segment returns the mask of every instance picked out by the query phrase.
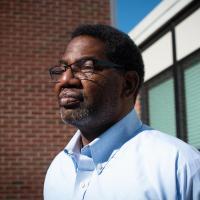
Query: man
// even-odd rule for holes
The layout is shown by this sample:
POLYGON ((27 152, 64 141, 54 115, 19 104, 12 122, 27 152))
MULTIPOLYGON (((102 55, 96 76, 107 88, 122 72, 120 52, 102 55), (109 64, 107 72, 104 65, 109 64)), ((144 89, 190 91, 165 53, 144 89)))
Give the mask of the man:
POLYGON ((144 200, 148 199, 153 200, 171 200, 180 199, 185 200, 200 199, 200 155, 198 151, 184 142, 155 130, 143 124, 138 118, 134 110, 134 103, 139 89, 143 81, 144 71, 143 62, 139 50, 130 38, 125 34, 111 27, 104 25, 86 25, 78 27, 72 34, 72 37, 58 65, 50 69, 50 74, 52 79, 55 83, 55 90, 58 97, 58 101, 62 120, 66 123, 74 125, 78 130, 64 150, 57 155, 48 170, 45 181, 44 190, 44 200, 79 200, 83 199, 88 200, 144 200))

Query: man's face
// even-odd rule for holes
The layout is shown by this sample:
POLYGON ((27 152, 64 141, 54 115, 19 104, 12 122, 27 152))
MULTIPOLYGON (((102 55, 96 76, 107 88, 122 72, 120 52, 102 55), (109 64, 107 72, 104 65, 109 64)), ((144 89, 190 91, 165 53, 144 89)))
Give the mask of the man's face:
MULTIPOLYGON (((124 108, 122 95, 123 75, 114 69, 110 69, 105 67, 105 69, 95 71, 84 78, 78 78, 74 75, 72 73, 71 69, 67 69, 62 75, 61 79, 55 86, 55 90, 58 97, 58 101, 60 109, 61 117, 64 122, 74 125, 80 129, 82 127, 86 127, 90 128, 97 127, 109 126, 113 124, 119 120, 123 115, 123 106, 124 108)), ((95 58, 101 60, 107 60, 105 53, 105 47, 103 42, 95 38, 88 36, 80 36, 76 37, 70 41, 61 60, 66 63, 69 64, 73 63, 81 59, 86 57, 90 57, 95 58)))

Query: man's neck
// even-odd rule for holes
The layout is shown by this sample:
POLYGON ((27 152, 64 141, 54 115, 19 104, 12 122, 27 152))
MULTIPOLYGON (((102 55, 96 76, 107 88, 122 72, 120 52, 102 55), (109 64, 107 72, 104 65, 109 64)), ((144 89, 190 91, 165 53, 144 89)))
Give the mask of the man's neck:
POLYGON ((81 132, 81 138, 83 146, 87 145, 88 144, 94 140, 94 139, 98 137, 111 127, 116 123, 119 121, 129 113, 133 108, 134 107, 127 109, 127 111, 124 110, 123 113, 122 113, 111 121, 110 121, 106 123, 105 124, 105 120, 103 123, 99 123, 99 120, 96 121, 92 123, 88 123, 83 125, 83 123, 81 126, 77 126, 77 127, 81 132))

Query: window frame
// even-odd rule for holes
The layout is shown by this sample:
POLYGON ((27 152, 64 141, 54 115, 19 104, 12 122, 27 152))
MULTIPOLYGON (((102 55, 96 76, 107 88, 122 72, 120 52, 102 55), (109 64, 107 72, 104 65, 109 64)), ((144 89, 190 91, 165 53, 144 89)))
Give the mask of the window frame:
POLYGON ((186 68, 191 68, 193 63, 200 61, 200 48, 183 58, 177 61, 176 52, 176 40, 175 29, 176 25, 182 21, 195 11, 200 7, 200 3, 194 1, 190 4, 173 18, 139 46, 142 52, 150 46, 168 32, 171 32, 172 36, 172 46, 173 64, 166 69, 161 72, 144 83, 142 88, 140 92, 141 100, 141 117, 144 122, 145 123, 149 124, 150 119, 149 118, 149 107, 148 102, 149 98, 148 93, 149 89, 169 78, 170 75, 174 80, 174 90, 175 102, 176 136, 185 142, 187 142, 187 125, 186 106, 185 87, 184 76, 184 72, 186 68))

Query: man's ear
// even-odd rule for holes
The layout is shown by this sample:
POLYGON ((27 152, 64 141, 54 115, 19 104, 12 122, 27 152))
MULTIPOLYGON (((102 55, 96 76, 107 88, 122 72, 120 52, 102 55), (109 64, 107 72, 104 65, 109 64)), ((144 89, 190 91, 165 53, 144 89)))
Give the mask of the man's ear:
POLYGON ((133 71, 127 71, 124 75, 124 84, 123 93, 125 97, 132 97, 136 98, 137 93, 139 88, 139 77, 137 72, 133 71))

